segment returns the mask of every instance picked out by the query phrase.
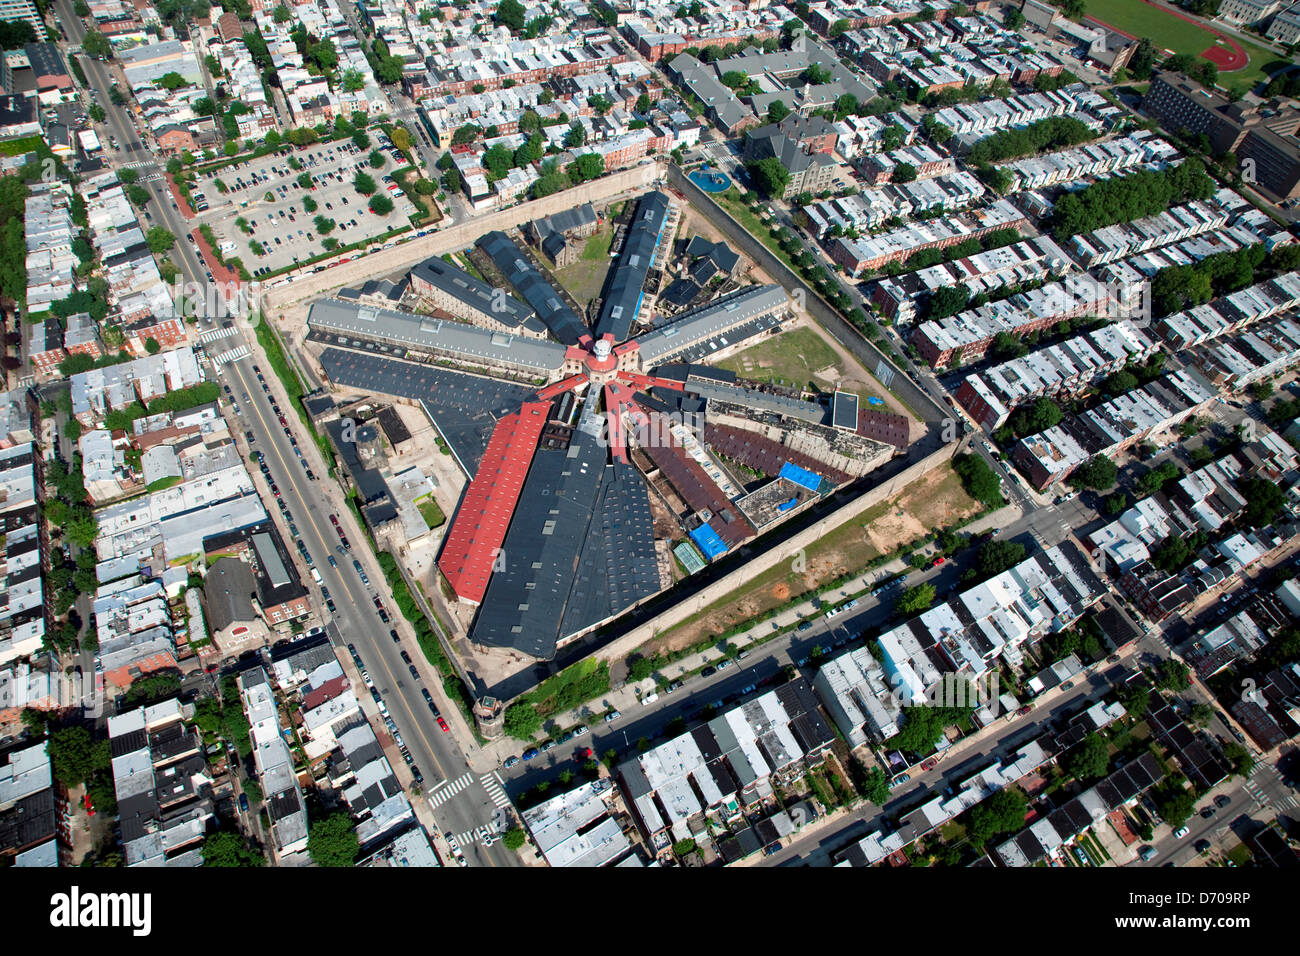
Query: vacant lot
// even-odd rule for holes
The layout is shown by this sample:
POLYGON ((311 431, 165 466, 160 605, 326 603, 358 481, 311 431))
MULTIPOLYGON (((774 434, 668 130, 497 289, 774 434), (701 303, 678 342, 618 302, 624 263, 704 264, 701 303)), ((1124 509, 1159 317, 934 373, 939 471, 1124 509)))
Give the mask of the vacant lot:
POLYGON ((980 506, 964 492, 958 477, 947 463, 916 480, 895 496, 827 532, 806 554, 806 571, 796 572, 785 562, 760 574, 728 596, 717 601, 692 618, 662 634, 642 652, 648 654, 688 647, 711 634, 720 634, 745 621, 781 605, 843 575, 859 571, 876 558, 944 526, 951 525, 978 512, 980 506))

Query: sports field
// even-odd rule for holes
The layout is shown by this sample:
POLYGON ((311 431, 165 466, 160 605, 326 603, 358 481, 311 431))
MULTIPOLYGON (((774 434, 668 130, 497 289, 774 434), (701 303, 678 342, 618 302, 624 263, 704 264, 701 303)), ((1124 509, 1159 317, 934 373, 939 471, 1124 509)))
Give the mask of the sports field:
POLYGON ((1180 19, 1163 9, 1151 6, 1138 0, 1087 0, 1085 17, 1094 17, 1135 38, 1150 37, 1157 50, 1168 49, 1176 53, 1199 54, 1214 45, 1214 36, 1208 31, 1194 24, 1180 19))
POLYGON ((1224 34, 1220 40, 1213 31, 1181 17, 1167 9, 1137 0, 1087 0, 1085 17, 1093 17, 1120 31, 1136 38, 1150 38, 1157 49, 1189 54, 1208 56, 1220 69, 1220 85, 1228 89, 1239 87, 1244 90, 1267 78, 1272 70, 1284 65, 1279 54, 1257 44, 1224 34))

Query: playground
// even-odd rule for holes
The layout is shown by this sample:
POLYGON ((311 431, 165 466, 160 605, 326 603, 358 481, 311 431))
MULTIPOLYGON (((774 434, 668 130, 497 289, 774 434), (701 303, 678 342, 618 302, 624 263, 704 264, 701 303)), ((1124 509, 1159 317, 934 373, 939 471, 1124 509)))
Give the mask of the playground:
POLYGON ((731 180, 726 174, 716 170, 710 170, 707 164, 700 169, 690 173, 688 177, 694 184, 707 193, 716 194, 725 192, 731 185, 731 180))

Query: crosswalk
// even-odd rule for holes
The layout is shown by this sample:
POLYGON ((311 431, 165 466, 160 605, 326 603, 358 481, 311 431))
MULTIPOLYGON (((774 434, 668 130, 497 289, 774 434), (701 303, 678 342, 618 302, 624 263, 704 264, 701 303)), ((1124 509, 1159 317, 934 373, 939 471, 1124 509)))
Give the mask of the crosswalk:
POLYGON ((431 808, 437 808, 458 794, 473 783, 474 779, 473 775, 467 772, 460 777, 439 784, 430 791, 428 799, 431 808))
POLYGON ((465 831, 454 834, 457 845, 463 848, 471 844, 480 843, 487 846, 495 842, 500 838, 498 834, 494 833, 490 825, 485 825, 472 830, 465 831))
POLYGON ((236 334, 237 330, 232 324, 231 326, 224 327, 203 332, 200 336, 200 341, 204 343, 211 343, 223 338, 236 334))
POLYGON ((511 802, 502 785, 502 781, 497 771, 483 775, 480 779, 481 784, 496 807, 504 809, 510 806, 511 802))
POLYGON ((240 346, 236 348, 222 353, 216 356, 212 360, 214 366, 220 366, 227 363, 236 361, 249 355, 251 351, 245 346, 240 346))

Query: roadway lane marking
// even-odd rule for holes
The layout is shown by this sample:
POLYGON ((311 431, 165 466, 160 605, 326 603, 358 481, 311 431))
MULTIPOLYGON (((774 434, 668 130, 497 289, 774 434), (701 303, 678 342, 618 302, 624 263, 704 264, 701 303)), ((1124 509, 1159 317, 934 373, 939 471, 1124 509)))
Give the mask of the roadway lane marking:
POLYGON ((494 772, 480 777, 480 782, 495 806, 502 810, 511 806, 511 801, 501 785, 498 775, 494 772))
POLYGON ((436 792, 449 785, 466 780, 472 776, 469 772, 454 780, 447 780, 445 779, 428 791, 428 795, 431 799, 436 792))
POLYGON ((473 783, 473 777, 471 773, 466 773, 442 789, 438 793, 429 795, 428 801, 432 810, 437 808, 463 791, 473 783))

